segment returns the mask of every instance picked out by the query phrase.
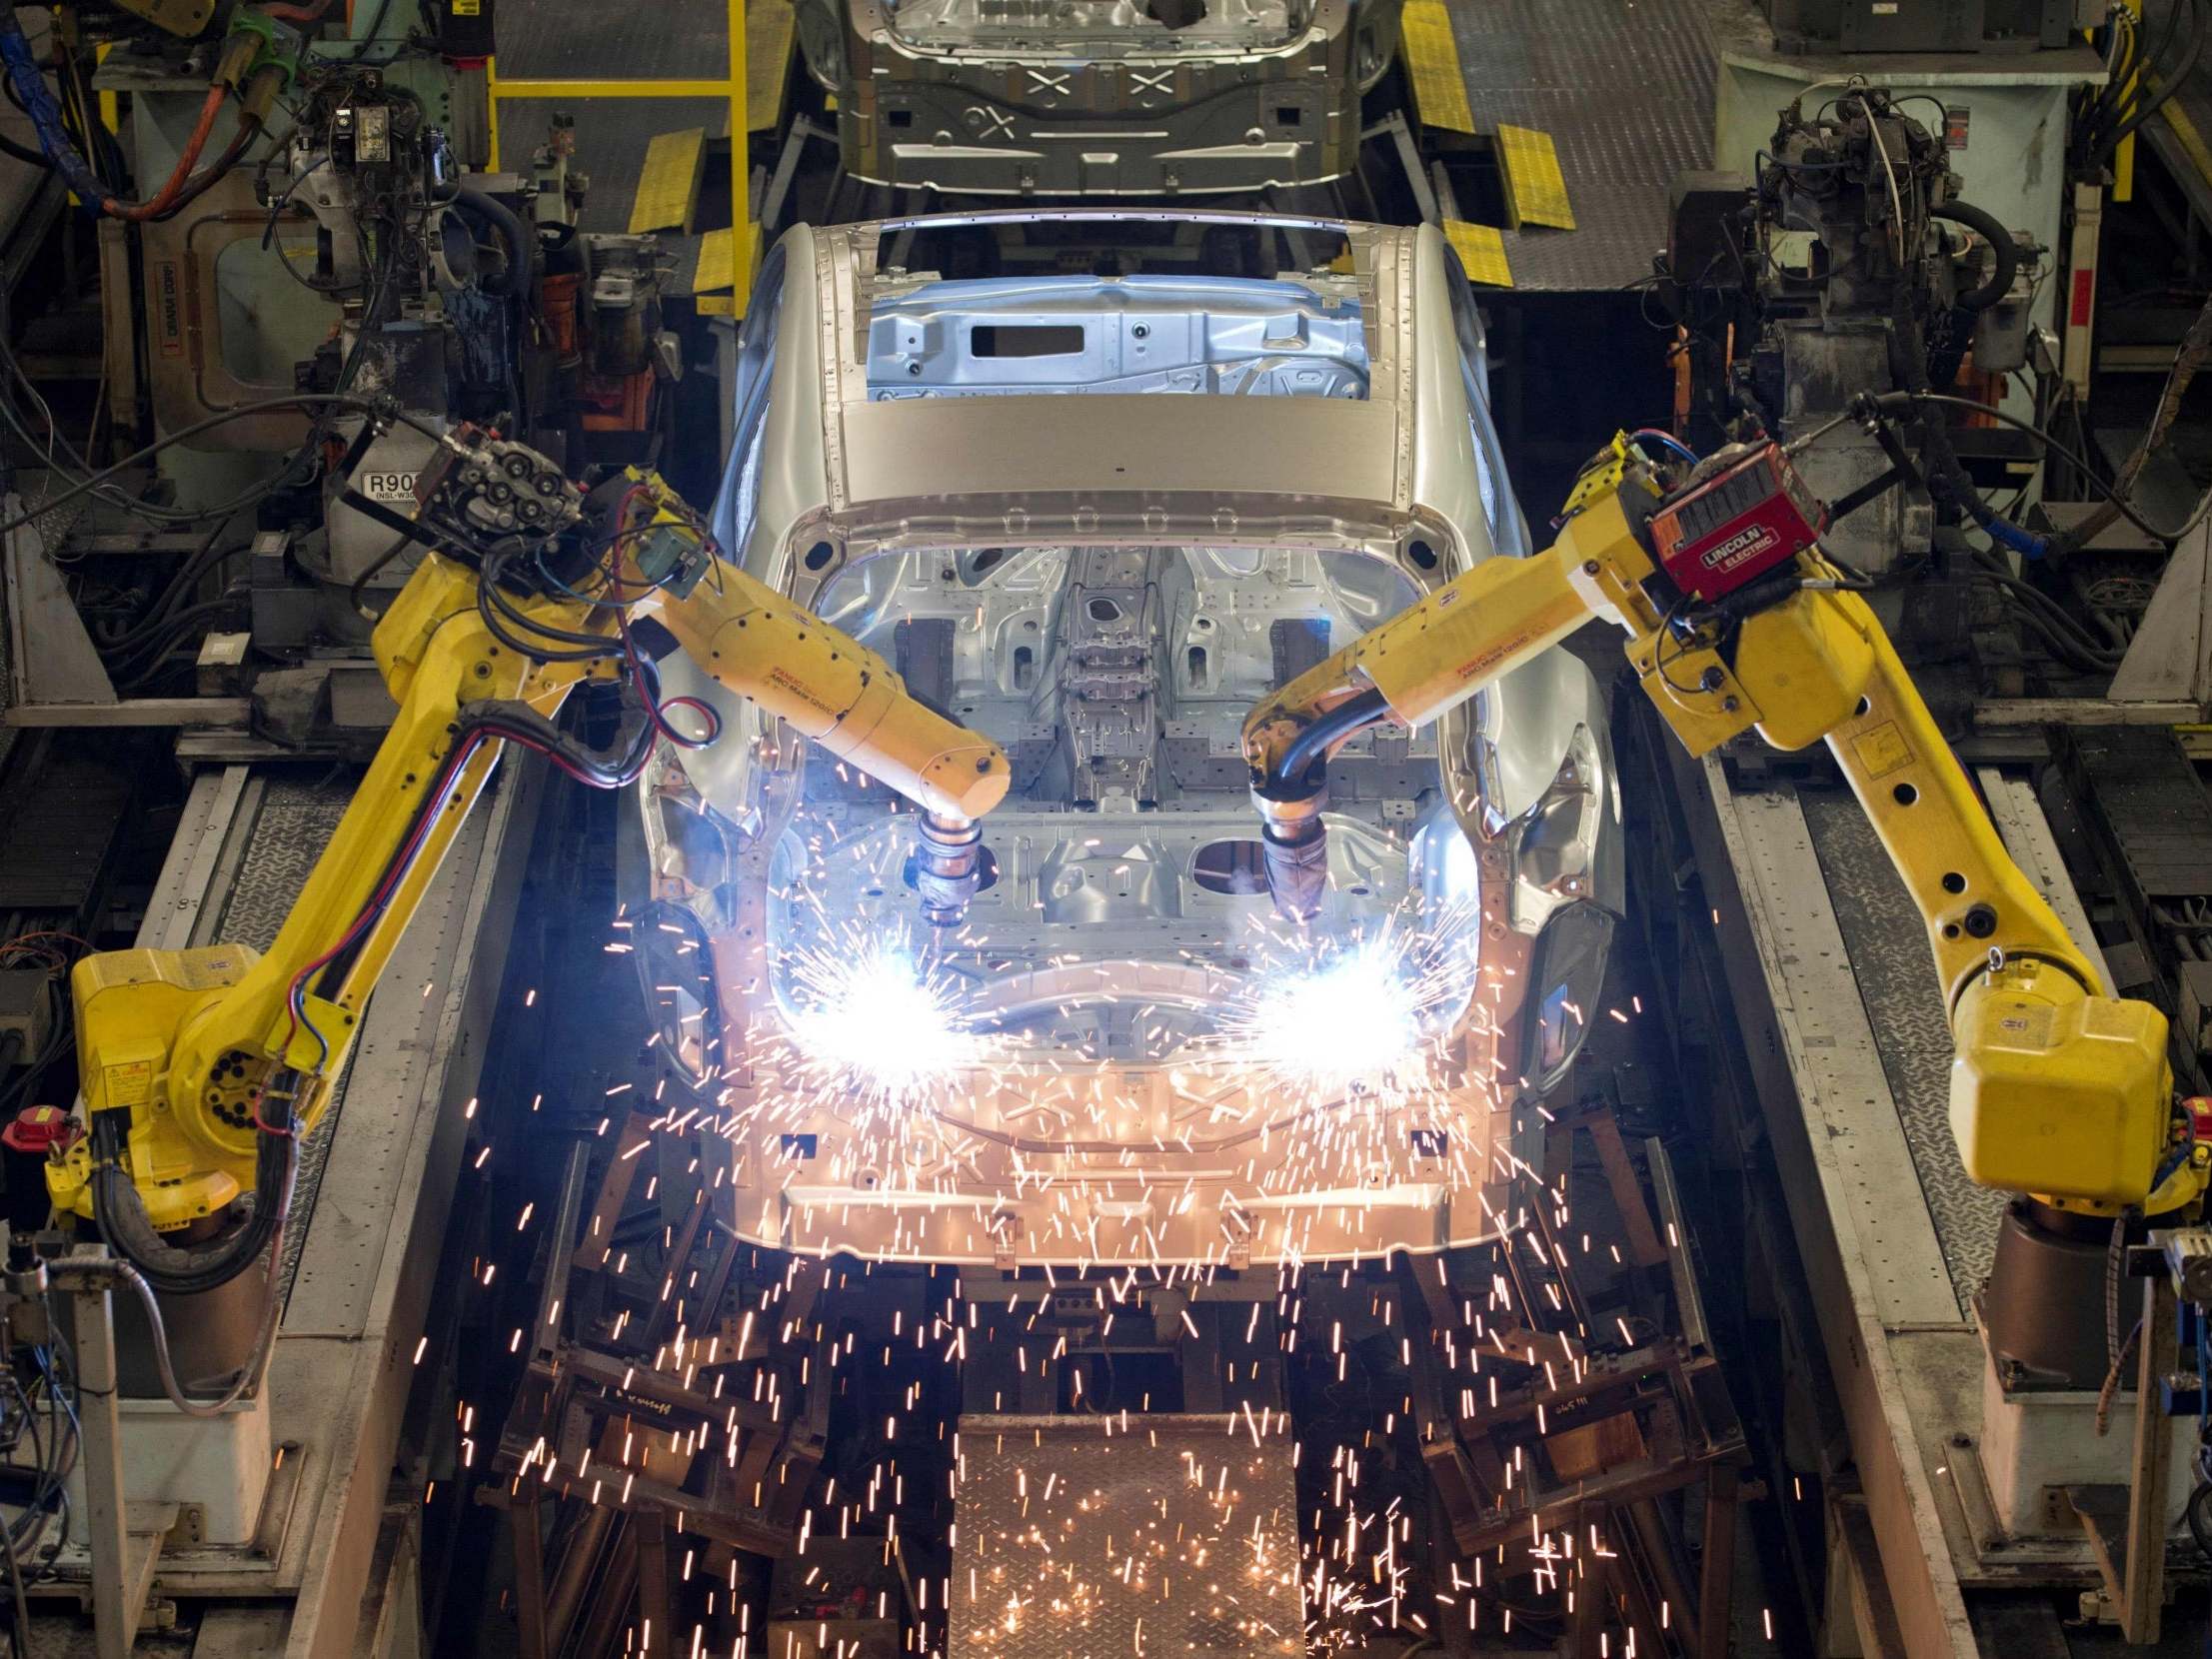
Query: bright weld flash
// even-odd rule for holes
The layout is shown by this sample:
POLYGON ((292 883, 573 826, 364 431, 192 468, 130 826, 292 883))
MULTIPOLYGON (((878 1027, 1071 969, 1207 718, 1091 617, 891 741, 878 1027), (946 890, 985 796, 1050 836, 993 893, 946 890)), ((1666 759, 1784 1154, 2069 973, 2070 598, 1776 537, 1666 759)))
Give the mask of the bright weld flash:
POLYGON ((977 1041, 961 1024, 949 985, 925 972, 904 942, 878 939, 860 943, 850 956, 812 955, 799 972, 808 998, 793 1020, 793 1035, 800 1049, 813 1061, 850 1075, 855 1082, 895 1101, 975 1059, 977 1041))
POLYGON ((1273 974, 1257 989, 1243 1034, 1254 1059, 1280 1072, 1335 1086, 1382 1077, 1412 1061, 1423 1040, 1418 1016, 1419 994, 1408 978, 1402 954, 1385 943, 1362 940, 1321 963, 1273 974))

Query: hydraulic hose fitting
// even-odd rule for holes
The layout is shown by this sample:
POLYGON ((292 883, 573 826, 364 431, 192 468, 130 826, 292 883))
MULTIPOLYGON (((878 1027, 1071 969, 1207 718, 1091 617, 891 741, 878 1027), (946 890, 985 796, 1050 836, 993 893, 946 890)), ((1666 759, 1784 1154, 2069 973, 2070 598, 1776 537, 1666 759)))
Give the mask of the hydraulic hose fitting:
POLYGON ((1283 799, 1253 790, 1252 800, 1261 822, 1261 844, 1268 885, 1277 911, 1286 919, 1302 923, 1321 909, 1328 875, 1327 841, 1322 813, 1327 797, 1325 785, 1296 799, 1283 799))
POLYGON ((983 884, 983 843, 981 824, 973 820, 926 812, 918 814, 914 876, 924 919, 933 927, 956 928, 965 921, 969 904, 983 884))

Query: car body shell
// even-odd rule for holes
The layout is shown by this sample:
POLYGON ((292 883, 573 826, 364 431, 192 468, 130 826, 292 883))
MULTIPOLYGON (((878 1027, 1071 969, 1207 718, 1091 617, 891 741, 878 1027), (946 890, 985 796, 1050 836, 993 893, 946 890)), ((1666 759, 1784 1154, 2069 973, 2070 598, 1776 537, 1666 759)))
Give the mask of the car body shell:
POLYGON ((1433 1250, 1494 1236, 1510 1181, 1542 1161, 1533 1104, 1555 1087, 1592 1019, 1623 879, 1603 692, 1576 657, 1552 651, 1418 734, 1382 733, 1348 747, 1331 776, 1334 920, 1356 933, 1413 913, 1447 918, 1422 945, 1458 963, 1411 1082, 1295 1085, 1216 1037, 1216 1015, 1249 1002, 1278 934, 1264 892, 1204 879, 1205 848, 1252 832, 1234 735, 1242 707, 1286 672, 1269 605, 1362 628, 1483 559, 1529 553, 1485 405, 1481 326, 1456 261, 1435 231, 1203 213, 1158 216, 1341 250, 1272 278, 1070 278, 961 282, 878 266, 900 233, 1098 227, 1083 211, 794 229, 770 253, 740 344, 730 464, 716 514, 717 537, 752 574, 853 631, 1011 749, 1016 795, 983 823, 1002 877, 958 938, 916 946, 954 961, 973 1008, 1005 1026, 989 1051, 887 1099, 801 1055, 790 960, 834 911, 833 956, 909 924, 891 802, 673 657, 666 689, 718 705, 722 741, 659 766, 642 798, 652 911, 633 909, 643 938, 685 937, 688 966, 643 968, 662 1000, 667 1047, 702 1077, 697 1105, 727 1126, 729 1224, 771 1247, 957 1262, 1259 1262, 1433 1250), (1134 750, 1112 743, 1077 665, 1103 663, 1069 594, 1155 608, 1144 664, 1104 705, 1150 721, 1134 750), (1057 327, 1073 351, 989 360, 976 352, 979 328, 1057 327), (1024 692, 998 644, 1043 620, 1050 681, 1024 692), (1221 641, 1224 687, 1184 661, 1184 641, 1221 641), (1150 1009, 1142 1035, 1107 1028, 1128 1000, 1150 1009), (1025 778, 1025 736, 1050 746, 1025 778))

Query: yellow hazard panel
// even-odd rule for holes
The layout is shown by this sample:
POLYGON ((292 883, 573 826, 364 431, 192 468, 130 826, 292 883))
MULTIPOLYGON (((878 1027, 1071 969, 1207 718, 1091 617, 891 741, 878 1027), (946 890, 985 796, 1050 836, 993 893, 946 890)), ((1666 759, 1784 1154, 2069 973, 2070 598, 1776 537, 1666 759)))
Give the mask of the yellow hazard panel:
POLYGON ((1501 233, 1497 228, 1456 220, 1445 220, 1442 227, 1446 239, 1457 253, 1472 282, 1498 287, 1512 287, 1513 281, 1501 233))
POLYGON ((1517 230, 1528 224, 1572 231, 1576 226, 1552 137, 1544 132, 1500 123, 1496 130, 1495 141, 1510 225, 1517 230))
POLYGON ((785 92, 796 35, 796 18, 791 0, 750 0, 745 9, 747 118, 749 132, 775 132, 784 126, 785 92))
POLYGON ((705 129, 697 128, 657 134, 650 140, 630 218, 629 231, 633 236, 670 228, 690 232, 700 181, 705 145, 705 129))
POLYGON ((1408 0, 1401 15, 1401 45, 1417 118, 1424 127, 1474 134, 1475 127, 1447 8, 1441 0, 1408 0))
POLYGON ((735 263, 735 237, 732 228, 721 228, 706 232, 701 238, 698 259, 692 286, 695 295, 733 288, 736 280, 735 263))

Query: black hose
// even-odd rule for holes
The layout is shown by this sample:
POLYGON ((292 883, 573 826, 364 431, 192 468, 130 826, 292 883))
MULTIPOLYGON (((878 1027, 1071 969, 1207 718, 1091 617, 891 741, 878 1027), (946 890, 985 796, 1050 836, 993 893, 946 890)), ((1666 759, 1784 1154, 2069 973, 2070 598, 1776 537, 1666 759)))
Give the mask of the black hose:
POLYGON ((0 153, 27 165, 34 166, 47 171, 54 171, 54 165, 41 151, 20 145, 4 134, 0 134, 0 153))
POLYGON ((532 237, 520 218, 504 204, 480 189, 464 184, 457 189, 453 198, 456 206, 477 216, 493 226, 507 246, 509 267, 497 283, 488 277, 482 280, 485 291, 497 295, 528 294, 530 288, 532 237))
POLYGON ((286 1201, 297 1138, 293 1133, 262 1132, 257 1149, 255 1189, 244 1223, 226 1238, 205 1247, 174 1246, 163 1239, 151 1223, 138 1190, 119 1162, 123 1132, 119 1114, 100 1113, 95 1116, 92 1191, 95 1225, 110 1248, 137 1269, 156 1290, 171 1295, 199 1294, 227 1283, 255 1264, 286 1219, 286 1201))
POLYGON ((120 652, 157 632, 187 604, 195 584, 242 549, 220 555, 218 549, 229 520, 219 522, 196 550, 174 574, 140 619, 120 629, 94 629, 95 646, 104 656, 120 652))
POLYGON ((1982 236, 1993 248, 1996 258, 1995 269, 1990 278, 1979 287, 1956 298, 1959 307, 1972 311, 1985 310, 2009 293, 2018 272, 2019 252, 2011 232, 1988 212, 1969 203, 1954 200, 1928 209, 1930 217, 1960 224, 1982 236))
POLYGON ((2121 143, 2136 132, 2168 102, 2193 70, 2203 50, 2207 33, 2207 17, 2200 0, 2176 0, 2176 16, 2181 5, 2188 5, 2194 25, 2192 34, 2178 64, 2171 71, 2158 69, 2159 92, 2104 139, 2093 158, 2094 165, 2100 167, 2109 162, 2121 143))
POLYGON ((1316 718, 1297 735, 1281 756, 1275 775, 1264 781, 1266 786, 1300 786, 1305 780, 1309 769, 1323 760, 1328 750, 1363 728, 1385 719, 1390 711, 1386 698, 1378 689, 1368 689, 1316 718))
MULTIPOLYGON (((1939 412, 1925 414, 1921 423, 1922 458, 1927 487, 1932 500, 1960 511, 1999 544, 2027 558, 2042 558, 2049 548, 2047 542, 2000 516, 1984 499, 1959 460, 1939 412)), ((1906 298, 1900 296, 1893 333, 1892 374, 1910 397, 1932 397, 1926 370, 1926 348, 1921 327, 1906 298)))
POLYGON ((372 622, 377 621, 377 614, 369 611, 364 603, 365 591, 369 582, 415 542, 410 533, 402 532, 389 547, 361 572, 349 588, 349 601, 353 611, 372 622))
POLYGON ((2201 1512, 2207 1498, 2212 1498, 2212 1484, 2200 1480, 2193 1489, 2185 1507, 2185 1516, 2190 1533, 2200 1552, 2212 1560, 2212 1536, 2208 1536, 2207 1528, 2201 1512))

